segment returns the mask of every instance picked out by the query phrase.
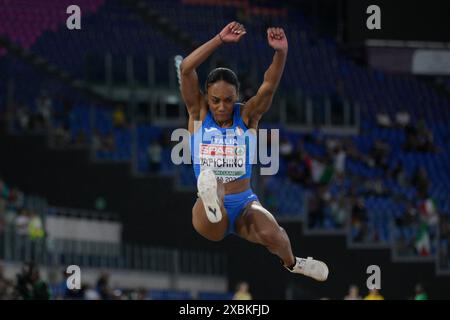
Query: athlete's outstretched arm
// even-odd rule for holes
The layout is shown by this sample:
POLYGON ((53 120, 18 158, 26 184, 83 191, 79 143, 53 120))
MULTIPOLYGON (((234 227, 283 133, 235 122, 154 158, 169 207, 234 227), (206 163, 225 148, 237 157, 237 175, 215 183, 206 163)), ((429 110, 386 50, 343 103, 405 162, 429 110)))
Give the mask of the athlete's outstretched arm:
POLYGON ((236 22, 231 22, 217 35, 210 40, 199 47, 183 60, 180 66, 181 80, 181 93, 188 110, 189 115, 198 118, 200 114, 202 103, 202 94, 200 90, 196 68, 202 63, 223 43, 238 42, 246 33, 245 28, 240 24, 236 22))
POLYGON ((281 28, 268 28, 267 33, 268 43, 275 51, 272 63, 265 73, 263 82, 258 90, 257 94, 248 101, 242 111, 242 117, 247 124, 258 122, 262 116, 270 107, 273 97, 278 86, 283 73, 288 51, 288 42, 283 29, 281 28))

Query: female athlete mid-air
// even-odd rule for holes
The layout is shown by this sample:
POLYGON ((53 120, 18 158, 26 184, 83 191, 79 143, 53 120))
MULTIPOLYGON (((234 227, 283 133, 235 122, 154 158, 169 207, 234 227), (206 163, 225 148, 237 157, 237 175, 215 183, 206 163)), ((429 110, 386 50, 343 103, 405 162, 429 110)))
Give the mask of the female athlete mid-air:
POLYGON ((256 94, 244 104, 238 103, 239 82, 235 73, 228 68, 216 68, 210 72, 205 83, 204 94, 200 88, 196 68, 208 58, 220 46, 240 41, 246 33, 244 26, 236 22, 231 22, 218 34, 195 50, 182 61, 180 68, 182 97, 186 105, 189 116, 188 129, 191 135, 191 155, 194 161, 194 169, 197 180, 198 198, 192 210, 192 220, 195 230, 204 237, 212 241, 219 241, 229 234, 235 234, 251 242, 263 245, 273 254, 280 258, 284 267, 291 272, 305 275, 320 281, 326 281, 329 272, 326 264, 310 257, 304 258, 294 257, 289 238, 284 229, 280 227, 273 215, 262 206, 250 187, 250 181, 252 165, 249 160, 248 140, 236 139, 229 136, 230 131, 240 135, 248 130, 256 131, 261 118, 271 105, 274 94, 279 84, 284 68, 288 51, 288 41, 282 28, 267 28, 267 42, 275 51, 272 63, 265 73, 263 82, 256 94))

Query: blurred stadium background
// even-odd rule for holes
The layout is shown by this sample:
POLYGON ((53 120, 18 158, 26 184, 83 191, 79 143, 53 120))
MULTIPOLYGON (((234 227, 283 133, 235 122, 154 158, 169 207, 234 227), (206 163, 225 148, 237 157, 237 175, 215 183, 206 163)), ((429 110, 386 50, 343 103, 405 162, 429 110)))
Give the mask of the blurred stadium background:
POLYGON ((367 266, 378 265, 381 269, 381 293, 385 299, 415 299, 419 283, 431 299, 450 299, 450 22, 444 14, 450 12, 450 3, 443 1, 422 1, 417 5, 401 5, 396 1, 375 1, 382 9, 382 30, 368 30, 365 25, 369 1, 305 0, 300 1, 204 0, 39 0, 0 0, 0 299, 48 297, 46 290, 27 292, 22 283, 31 277, 34 284, 47 284, 51 299, 232 299, 236 284, 246 280, 255 299, 343 299, 351 284, 358 286, 362 297, 366 296, 367 266), (281 169, 276 176, 254 176, 253 186, 263 203, 288 231, 296 254, 321 258, 331 267, 329 281, 321 283, 287 273, 266 250, 232 236, 219 243, 208 242, 195 233, 191 225, 191 210, 196 194, 192 167, 173 165, 170 160, 172 129, 187 126, 186 112, 179 95, 175 56, 184 56, 235 19, 244 24, 249 34, 238 44, 221 47, 198 71, 203 83, 207 71, 217 66, 229 66, 237 72, 242 84, 241 96, 244 101, 255 93, 273 54, 264 36, 267 26, 282 26, 286 31, 290 48, 284 76, 272 108, 264 119, 262 128, 280 128, 281 169), (80 265, 83 290, 66 290, 64 269, 70 264, 80 265), (82 11, 81 30, 67 30, 67 6, 77 4, 82 11), (22 267, 31 260, 39 267, 39 275, 22 267))

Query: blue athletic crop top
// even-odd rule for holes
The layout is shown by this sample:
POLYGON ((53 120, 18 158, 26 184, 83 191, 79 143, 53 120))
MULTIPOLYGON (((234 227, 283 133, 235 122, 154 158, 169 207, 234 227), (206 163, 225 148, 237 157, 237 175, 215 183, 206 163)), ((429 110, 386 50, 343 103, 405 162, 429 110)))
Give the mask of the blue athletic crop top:
POLYGON ((242 119, 240 113, 241 104, 238 103, 233 106, 233 126, 226 128, 220 127, 215 121, 209 109, 206 118, 201 122, 201 128, 194 128, 195 134, 191 135, 190 148, 194 171, 197 179, 201 171, 207 168, 212 169, 216 176, 218 181, 226 183, 239 179, 251 178, 252 163, 255 163, 256 138, 256 134, 255 130, 249 130, 242 119))

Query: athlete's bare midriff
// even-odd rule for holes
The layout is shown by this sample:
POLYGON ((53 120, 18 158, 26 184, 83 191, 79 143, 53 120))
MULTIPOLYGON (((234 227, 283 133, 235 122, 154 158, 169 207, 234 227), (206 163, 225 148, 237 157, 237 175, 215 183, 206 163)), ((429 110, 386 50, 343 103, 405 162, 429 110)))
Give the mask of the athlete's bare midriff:
POLYGON ((247 178, 245 179, 241 179, 230 182, 223 184, 225 190, 225 194, 234 194, 243 192, 249 189, 250 187, 250 180, 251 179, 247 178))

